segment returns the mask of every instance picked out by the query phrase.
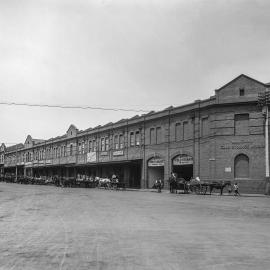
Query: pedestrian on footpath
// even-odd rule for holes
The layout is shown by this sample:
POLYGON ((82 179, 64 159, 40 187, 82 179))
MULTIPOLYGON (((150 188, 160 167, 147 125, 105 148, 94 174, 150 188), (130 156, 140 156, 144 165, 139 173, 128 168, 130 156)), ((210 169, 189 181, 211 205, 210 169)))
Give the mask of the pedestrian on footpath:
POLYGON ((234 196, 240 196, 238 184, 236 182, 233 187, 234 189, 234 196))

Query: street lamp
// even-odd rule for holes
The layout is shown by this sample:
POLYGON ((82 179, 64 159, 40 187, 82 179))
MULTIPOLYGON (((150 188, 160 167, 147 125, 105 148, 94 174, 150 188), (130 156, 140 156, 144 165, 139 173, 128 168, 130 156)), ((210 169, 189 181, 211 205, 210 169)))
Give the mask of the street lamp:
POLYGON ((262 108, 262 112, 265 118, 265 163, 265 176, 266 184, 265 193, 266 195, 270 195, 270 186, 269 167, 269 142, 268 123, 268 117, 269 111, 268 113, 270 102, 270 93, 269 89, 265 89, 265 91, 258 94, 258 105, 262 108))

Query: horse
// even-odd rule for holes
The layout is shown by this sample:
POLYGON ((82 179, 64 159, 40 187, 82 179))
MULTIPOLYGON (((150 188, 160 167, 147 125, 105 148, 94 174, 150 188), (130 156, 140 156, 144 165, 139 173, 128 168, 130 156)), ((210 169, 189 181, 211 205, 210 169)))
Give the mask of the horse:
POLYGON ((98 186, 99 188, 103 187, 106 188, 104 189, 111 188, 111 180, 108 178, 98 178, 98 186))
POLYGON ((63 177, 61 178, 60 179, 60 183, 59 183, 61 187, 75 187, 76 185, 76 179, 73 177, 63 177))
POLYGON ((213 182, 209 184, 210 194, 211 196, 212 191, 215 189, 219 189, 220 191, 220 195, 224 194, 223 193, 223 189, 227 186, 231 186, 231 181, 224 181, 220 182, 216 181, 213 181, 213 182))
POLYGON ((177 195, 177 190, 182 190, 185 192, 183 193, 188 193, 188 181, 183 178, 170 177, 168 183, 169 181, 170 189, 170 193, 176 193, 177 195))
POLYGON ((175 186, 176 192, 177 194, 177 190, 183 190, 183 193, 186 193, 184 194, 188 193, 189 189, 188 191, 189 182, 188 184, 189 181, 188 181, 183 178, 178 178, 177 177, 175 186))

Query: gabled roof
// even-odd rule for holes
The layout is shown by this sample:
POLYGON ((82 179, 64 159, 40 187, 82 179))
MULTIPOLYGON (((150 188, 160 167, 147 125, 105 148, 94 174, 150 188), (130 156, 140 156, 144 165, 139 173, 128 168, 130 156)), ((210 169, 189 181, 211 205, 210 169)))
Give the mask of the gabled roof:
POLYGON ((21 143, 14 145, 6 148, 6 150, 7 152, 14 151, 24 148, 24 145, 21 143))
POLYGON ((2 143, 0 147, 0 151, 6 151, 6 147, 4 143, 2 143))
POLYGON ((30 138, 30 141, 32 141, 32 139, 31 135, 28 135, 25 141, 25 145, 26 143, 30 138))
POLYGON ((252 78, 244 74, 242 74, 238 76, 234 79, 227 83, 221 87, 217 89, 216 90, 216 91, 220 91, 222 89, 226 87, 237 80, 242 77, 244 77, 255 82, 260 84, 264 86, 268 86, 266 84, 252 78))
POLYGON ((114 124, 111 122, 108 123, 102 126, 104 127, 114 124))
POLYGON ((68 129, 68 130, 72 128, 77 130, 77 127, 73 124, 71 124, 68 129))
POLYGON ((46 140, 40 139, 33 139, 32 137, 32 142, 33 140, 34 144, 38 144, 43 142, 46 140))

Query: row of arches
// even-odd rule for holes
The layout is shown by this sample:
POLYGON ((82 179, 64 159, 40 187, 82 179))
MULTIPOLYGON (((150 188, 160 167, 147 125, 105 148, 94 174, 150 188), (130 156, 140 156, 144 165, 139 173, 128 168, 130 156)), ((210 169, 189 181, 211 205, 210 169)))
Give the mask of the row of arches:
MULTIPOLYGON (((184 178, 184 179, 188 180, 193 177, 193 157, 185 154, 175 156, 172 160, 172 165, 171 170, 176 173, 177 173, 178 177, 184 178)), ((147 166, 148 164, 148 174, 149 188, 152 184, 157 179, 164 179, 164 170, 165 160, 160 157, 153 157, 148 160, 147 166)), ((244 154, 240 154, 235 157, 234 162, 234 179, 242 178, 244 179, 249 178, 249 157, 244 154)))

